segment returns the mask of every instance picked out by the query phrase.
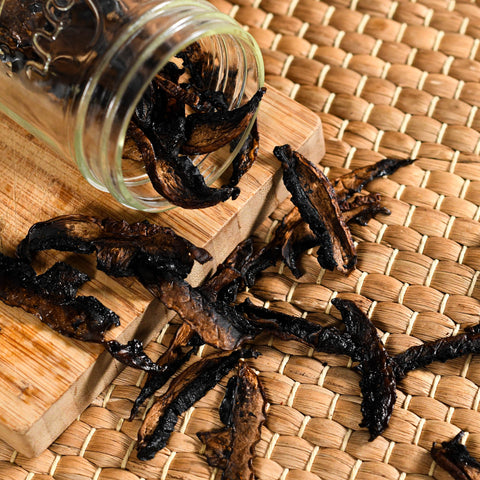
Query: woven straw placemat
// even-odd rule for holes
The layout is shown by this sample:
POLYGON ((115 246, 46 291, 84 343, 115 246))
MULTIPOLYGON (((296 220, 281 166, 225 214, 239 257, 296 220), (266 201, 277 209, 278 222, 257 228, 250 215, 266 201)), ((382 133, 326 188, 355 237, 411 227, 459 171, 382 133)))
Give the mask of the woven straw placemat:
MULTIPOLYGON (((379 330, 387 347, 393 354, 420 342, 453 334, 480 320, 480 110, 480 8, 475 1, 435 0, 401 1, 375 0, 330 1, 302 0, 215 0, 219 9, 232 15, 254 35, 264 52, 268 82, 318 113, 323 121, 327 152, 322 164, 330 177, 389 156, 419 158, 415 164, 370 184, 368 190, 384 194, 384 204, 393 212, 352 230, 358 243, 358 269, 348 277, 322 270, 310 252, 301 257, 305 275, 296 281, 282 264, 266 271, 247 294, 273 308, 328 323, 332 321, 330 300, 337 295, 358 300, 379 330)), ((399 386, 397 403, 387 431, 371 443, 366 431, 358 426, 361 419, 359 377, 345 357, 317 354, 300 344, 264 337, 257 343, 262 355, 253 362, 264 384, 268 401, 268 416, 253 464, 259 480, 378 479, 446 479, 450 477, 428 456, 432 443, 452 438, 461 429, 468 432, 465 443, 473 455, 480 459, 480 356, 470 356, 409 373, 399 386)), ((125 420, 145 378, 136 371, 127 368, 40 457, 29 460, 0 443, 0 479, 5 480, 71 480, 210 479, 221 474, 208 467, 196 432, 221 426, 217 410, 225 385, 224 381, 182 416, 167 446, 149 463, 136 459, 135 440, 140 421, 125 420)), ((153 357, 165 349, 179 325, 174 322, 167 326, 147 350, 153 357)), ((265 242, 289 205, 285 204, 257 230, 257 242, 265 242)))

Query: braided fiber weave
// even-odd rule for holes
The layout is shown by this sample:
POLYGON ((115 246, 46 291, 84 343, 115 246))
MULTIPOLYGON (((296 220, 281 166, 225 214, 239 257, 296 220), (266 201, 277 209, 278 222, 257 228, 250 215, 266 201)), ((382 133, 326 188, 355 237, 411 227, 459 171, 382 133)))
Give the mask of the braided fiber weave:
MULTIPOLYGON (((479 322, 480 304, 480 44, 480 7, 473 1, 437 0, 399 1, 377 0, 237 0, 214 0, 215 5, 247 27, 263 49, 268 82, 310 108, 322 118, 327 149, 322 165, 330 178, 388 156, 417 158, 416 163, 368 186, 369 191, 381 193, 392 215, 379 217, 364 227, 351 227, 358 245, 358 269, 348 277, 322 270, 311 251, 303 255, 301 265, 306 274, 297 281, 282 263, 264 272, 254 287, 241 295, 266 306, 328 324, 337 322, 338 314, 329 301, 337 295, 358 301, 377 327, 388 350, 395 354, 423 341, 451 335, 479 322)), ((260 373, 268 401, 268 418, 256 449, 255 470, 260 480, 347 480, 451 478, 428 455, 432 443, 451 439, 460 429, 468 431, 463 440, 473 456, 480 459, 480 356, 470 356, 409 373, 399 385, 397 402, 387 431, 373 442, 368 442, 368 432, 357 425, 361 421, 359 375, 350 367, 349 358, 315 353, 299 343, 264 337, 256 343, 262 355, 251 363, 260 373)), ((0 443, 0 479, 5 480, 91 480, 210 479, 222 475, 208 467, 196 432, 221 427, 218 410, 226 380, 182 416, 167 446, 151 462, 140 462, 135 455, 135 439, 141 420, 125 420, 145 378, 128 367, 40 457, 29 460, 0 443)), ((256 232, 256 241, 261 246, 290 206, 287 201, 256 232)), ((146 350, 154 357, 164 351, 179 325, 174 320, 146 350)))

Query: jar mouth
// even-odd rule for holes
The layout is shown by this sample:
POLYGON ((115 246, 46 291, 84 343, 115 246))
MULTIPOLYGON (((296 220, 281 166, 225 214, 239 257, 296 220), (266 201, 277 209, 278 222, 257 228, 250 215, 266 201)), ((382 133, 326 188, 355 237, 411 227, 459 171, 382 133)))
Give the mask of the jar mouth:
MULTIPOLYGON (((122 204, 128 207, 149 212, 164 211, 175 207, 155 191, 143 165, 124 158, 124 147, 128 128, 136 107, 156 75, 178 54, 196 42, 216 62, 216 75, 209 79, 209 88, 217 91, 228 92, 229 109, 235 108, 251 98, 264 83, 264 72, 261 52, 253 37, 229 17, 217 11, 209 4, 205 6, 196 2, 181 1, 174 2, 178 10, 178 15, 167 28, 145 41, 136 52, 136 57, 127 62, 126 69, 112 88, 112 94, 107 98, 100 99, 100 107, 94 103, 100 98, 98 90, 111 68, 111 63, 122 57, 122 52, 131 48, 131 41, 142 37, 151 25, 164 14, 162 6, 143 15, 137 26, 126 33, 118 42, 124 45, 112 45, 112 58, 106 61, 96 76, 91 79, 79 104, 78 122, 75 129, 74 147, 79 168, 86 179, 98 189, 109 192, 122 204), (105 115, 103 121, 97 124, 97 131, 89 134, 102 109, 105 115), (191 12, 200 5, 203 12, 191 12)), ((198 168, 209 186, 222 175, 240 150, 248 135, 255 119, 255 114, 234 148, 226 146, 217 151, 191 158, 198 168)))

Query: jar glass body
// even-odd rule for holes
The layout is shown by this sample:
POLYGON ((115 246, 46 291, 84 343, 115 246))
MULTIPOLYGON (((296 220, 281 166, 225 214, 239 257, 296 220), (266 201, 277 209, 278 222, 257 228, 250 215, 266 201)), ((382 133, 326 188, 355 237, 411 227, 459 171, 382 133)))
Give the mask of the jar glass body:
MULTIPOLYGON (((18 123, 62 154, 75 161, 84 177, 94 186, 113 195, 121 204, 144 211, 161 211, 172 207, 152 187, 142 165, 127 162, 122 156, 126 132, 136 106, 157 73, 180 52, 194 44, 200 45, 214 68, 209 68, 207 81, 209 89, 223 92, 230 108, 235 108, 250 98, 263 85, 264 75, 261 53, 253 38, 232 19, 203 0, 4 0, 0 5, 0 109, 18 123)), ((226 168, 241 147, 248 133, 248 127, 236 147, 193 159, 208 183, 212 183, 226 168)))

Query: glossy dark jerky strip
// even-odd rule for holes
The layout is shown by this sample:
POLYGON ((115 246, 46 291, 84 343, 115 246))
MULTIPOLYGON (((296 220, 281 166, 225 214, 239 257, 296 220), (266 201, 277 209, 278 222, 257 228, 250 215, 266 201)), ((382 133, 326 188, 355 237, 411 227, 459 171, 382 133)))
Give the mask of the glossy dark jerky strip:
POLYGON ((292 197, 292 201, 298 208, 302 217, 309 226, 317 238, 320 247, 317 252, 318 261, 322 267, 331 270, 337 269, 344 273, 350 272, 356 264, 356 253, 351 234, 344 220, 332 186, 321 170, 300 154, 292 150, 288 144, 281 147, 275 147, 274 154, 282 163, 284 171, 283 176, 284 182, 292 197))
POLYGON ((187 323, 183 323, 178 329, 174 338, 166 351, 156 360, 157 370, 149 374, 139 394, 135 400, 130 413, 130 420, 133 420, 142 404, 158 390, 189 360, 191 356, 202 343, 204 342, 187 323), (187 346, 191 347, 184 351, 187 346))
POLYGON ((274 265, 279 259, 283 258, 297 277, 302 275, 296 265, 297 254, 289 243, 297 228, 302 225, 307 225, 302 219, 296 206, 283 218, 281 223, 276 229, 273 237, 270 242, 252 256, 248 261, 246 271, 246 281, 249 286, 253 285, 256 277, 260 272, 269 267, 274 265))
POLYGON ((359 192, 363 189, 365 185, 372 181, 373 179, 392 174, 401 167, 412 164, 415 160, 411 159, 401 159, 385 158, 371 165, 356 169, 332 181, 337 197, 338 202, 342 202, 350 197, 355 193, 359 192))
POLYGON ((190 242, 179 236, 171 229, 152 224, 146 221, 130 224, 126 222, 78 215, 66 215, 32 225, 25 239, 17 247, 17 256, 31 260, 37 251, 52 249, 87 254, 96 252, 98 268, 113 276, 132 276, 136 274, 135 267, 137 263, 148 265, 160 272, 172 271, 184 278, 190 273, 194 260, 204 263, 212 258, 204 249, 195 246, 190 242))
POLYGON ((367 203, 353 208, 345 212, 344 213, 344 218, 347 223, 356 223, 362 226, 366 226, 370 220, 378 214, 390 215, 391 212, 385 207, 381 206, 380 201, 377 202, 367 203))
POLYGON ((260 439, 260 429, 266 419, 265 407, 266 401, 261 383, 252 368, 244 363, 240 366, 238 376, 231 378, 235 381, 229 381, 230 391, 234 397, 229 399, 231 410, 228 415, 223 414, 224 419, 228 417, 227 427, 211 432, 201 432, 196 435, 207 445, 205 453, 210 466, 223 468, 222 480, 236 479, 247 480, 254 480, 253 462, 255 446, 260 439))
MULTIPOLYGON (((284 261, 296 278, 301 277, 302 273, 298 265, 298 258, 306 250, 319 246, 319 240, 310 227, 302 218, 297 207, 294 207, 282 220, 281 224, 276 229, 272 240, 250 259, 250 267, 247 274, 247 284, 251 286, 259 272, 273 265, 280 259, 284 261)), ((389 215, 390 211, 381 205, 381 198, 380 194, 356 195, 351 201, 343 200, 339 204, 345 223, 355 222, 363 226, 367 224, 369 220, 379 214, 389 215)), ((387 173, 386 169, 376 168, 375 174, 387 173)), ((343 188, 343 184, 339 181, 339 188, 343 188)), ((397 168, 403 165, 398 161, 397 168)), ((336 180, 340 180, 344 177, 340 177, 336 180)))
MULTIPOLYGON (((259 135, 257 121, 256 119, 246 140, 242 146, 239 152, 235 157, 232 163, 232 173, 228 185, 230 186, 234 186, 238 184, 240 180, 253 165, 257 159, 259 147, 259 135)), ((236 142, 234 141, 231 148, 236 146, 236 142)))
POLYGON ((194 113, 187 116, 186 123, 186 141, 181 147, 180 152, 187 155, 193 155, 209 153, 215 151, 231 142, 244 132, 256 113, 259 104, 265 92, 263 87, 244 105, 235 109, 227 111, 200 113, 194 113))
POLYGON ((473 331, 459 334, 452 336, 439 339, 411 347, 393 358, 393 365, 395 374, 398 380, 404 377, 410 371, 424 367, 435 361, 443 362, 469 354, 480 353, 480 334, 473 331))
POLYGON ((361 426, 368 428, 372 441, 386 429, 396 400, 396 380, 392 365, 392 361, 378 335, 374 326, 363 312, 351 301, 335 298, 331 302, 340 312, 346 328, 356 346, 356 355, 359 362, 358 368, 362 375, 360 385, 363 397, 361 407, 363 418, 361 426))
POLYGON ((165 275, 160 278, 147 271, 139 272, 139 278, 145 287, 165 305, 174 311, 198 333, 205 342, 222 350, 233 350, 252 337, 251 333, 246 332, 245 326, 247 322, 236 311, 234 307, 221 302, 211 302, 207 296, 203 295, 200 289, 193 288, 190 284, 180 278, 173 275, 165 275))
POLYGON ((88 280, 87 276, 65 263, 57 263, 42 275, 37 275, 31 266, 19 260, 0 254, 0 299, 8 305, 21 308, 27 312, 34 315, 51 328, 65 336, 88 342, 102 343, 104 339, 104 333, 111 328, 119 325, 119 319, 117 315, 102 304, 96 298, 89 296, 76 296, 78 287, 88 280))
MULTIPOLYGON (((130 418, 134 417, 145 400, 152 395, 167 382, 170 377, 188 360, 197 347, 204 343, 202 339, 188 323, 184 323, 180 327, 169 347, 159 358, 156 362, 159 366, 159 372, 150 374, 145 383, 132 408, 130 418), (187 351, 184 347, 189 347, 187 351)), ((205 281, 199 288, 201 294, 211 302, 231 302, 235 300, 238 289, 243 283, 242 278, 242 266, 252 253, 252 241, 247 239, 239 244, 221 265, 219 265, 214 275, 205 281)), ((208 324, 205 328, 209 328, 208 324)))
POLYGON ((189 408, 219 382, 230 370, 236 366, 241 358, 249 358, 255 354, 248 350, 237 350, 231 353, 207 357, 195 363, 185 370, 172 381, 166 393, 160 397, 148 412, 138 434, 138 451, 137 455, 140 460, 151 460, 157 452, 165 446, 176 424, 179 415, 189 408))
POLYGON ((221 92, 200 91, 195 88, 192 84, 184 83, 179 84, 165 77, 162 71, 155 79, 155 83, 164 90, 166 94, 187 105, 197 112, 209 112, 216 109, 225 110, 229 108, 221 92))
POLYGON ((472 457, 465 445, 460 443, 465 432, 461 431, 452 440, 440 443, 441 445, 434 443, 431 450, 431 455, 437 464, 449 473, 455 480, 480 480, 480 463, 472 457))
POLYGON ((248 262, 253 253, 253 241, 248 238, 237 245, 223 263, 218 266, 214 274, 203 283, 200 287, 201 292, 205 296, 212 302, 216 302, 231 303, 235 301, 239 289, 244 286, 246 270, 248 269, 248 262))
POLYGON ((229 186, 218 188, 209 187, 201 173, 189 157, 181 155, 177 157, 169 154, 164 154, 157 158, 149 156, 144 158, 146 171, 155 190, 171 203, 186 209, 197 209, 211 207, 232 198, 233 199, 237 198, 240 192, 238 188, 229 186))
POLYGON ((358 360, 359 358, 355 344, 349 334, 340 332, 336 327, 325 327, 302 318, 293 316, 272 310, 256 306, 248 299, 238 306, 239 311, 247 315, 252 324, 257 327, 258 331, 269 331, 284 339, 296 340, 313 348, 317 351, 328 353, 343 354, 351 356, 354 360, 358 360))
POLYGON ((116 359, 123 364, 132 368, 139 369, 148 372, 157 372, 159 368, 157 364, 150 359, 144 352, 142 342, 136 339, 133 339, 126 344, 122 344, 115 340, 110 340, 103 343, 106 350, 116 359))

